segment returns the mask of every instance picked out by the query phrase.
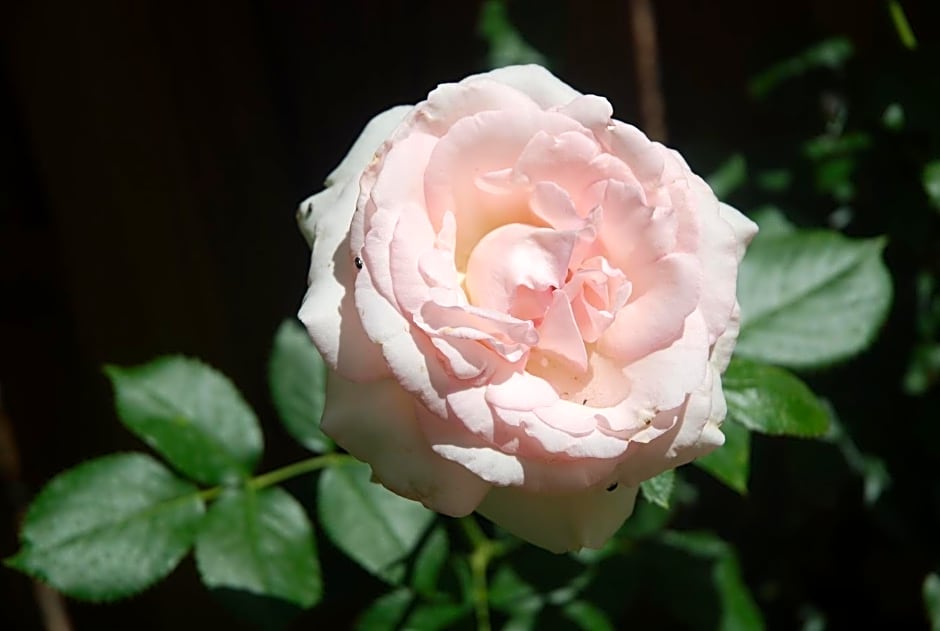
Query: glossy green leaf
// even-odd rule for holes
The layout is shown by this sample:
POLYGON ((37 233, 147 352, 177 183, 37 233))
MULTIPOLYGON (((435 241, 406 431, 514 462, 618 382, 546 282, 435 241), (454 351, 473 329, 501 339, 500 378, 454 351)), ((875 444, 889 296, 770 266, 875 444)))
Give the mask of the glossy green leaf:
POLYGON ((327 368, 303 327, 294 320, 286 320, 279 328, 276 334, 268 371, 269 387, 275 407, 281 420, 288 431, 298 442, 311 451, 319 453, 330 451, 334 444, 320 429, 320 420, 324 409, 327 368))
POLYGON ((695 465, 704 470, 732 489, 742 494, 746 494, 749 475, 750 433, 747 428, 732 419, 727 419, 721 428, 725 436, 725 444, 706 455, 695 460, 695 465))
POLYGON ((648 501, 664 508, 668 508, 675 481, 675 469, 670 469, 655 477, 641 483, 640 487, 644 498, 648 501))
POLYGON ((403 561, 414 549, 435 515, 419 504, 396 495, 378 484, 371 482, 371 468, 364 464, 354 463, 327 469, 319 478, 318 513, 324 531, 334 544, 365 569, 386 581, 397 584, 404 578, 405 570, 403 561))
POLYGON ((312 526, 302 506, 283 489, 273 487, 257 491, 250 488, 227 491, 211 506, 196 541, 196 559, 203 582, 209 587, 236 589, 289 601, 302 608, 309 608, 318 602, 322 593, 322 585, 312 526))
POLYGON ((168 575, 189 550, 204 513, 203 502, 194 486, 178 478, 159 462, 144 454, 128 453, 108 456, 87 462, 57 476, 40 492, 28 510, 21 531, 21 550, 6 563, 37 578, 71 597, 96 601, 112 600, 136 594, 168 575))
POLYGON ((940 576, 936 573, 930 573, 925 578, 922 589, 923 599, 931 631, 940 631, 940 576))
POLYGON ((729 158, 713 173, 706 180, 718 199, 724 199, 737 190, 746 182, 747 176, 747 164, 745 158, 740 154, 734 154, 729 158))
POLYGON ((142 366, 127 368, 109 366, 105 369, 113 384, 118 414, 125 426, 151 446, 182 472, 201 482, 212 484, 230 482, 249 475, 261 454, 263 445, 261 432, 254 413, 231 382, 222 374, 197 360, 178 356, 161 358, 142 366))
POLYGON ((881 259, 884 239, 852 240, 829 231, 798 231, 765 239, 758 238, 752 243, 742 264, 738 279, 738 297, 741 304, 742 326, 736 349, 739 356, 795 368, 803 368, 831 364, 859 352, 871 343, 887 313, 892 294, 891 279, 881 259))
POLYGON ((829 415, 825 407, 816 396, 802 381, 784 369, 734 357, 723 378, 723 387, 728 407, 728 417, 750 430, 772 435, 786 435, 804 437, 818 437, 824 435, 829 427, 829 415))

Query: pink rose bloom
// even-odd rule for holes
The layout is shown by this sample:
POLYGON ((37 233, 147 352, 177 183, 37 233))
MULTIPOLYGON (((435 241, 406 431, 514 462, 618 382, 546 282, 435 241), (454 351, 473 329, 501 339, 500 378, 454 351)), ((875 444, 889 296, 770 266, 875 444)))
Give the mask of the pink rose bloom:
POLYGON ((721 446, 726 407, 720 384, 738 333, 737 269, 756 225, 718 199, 677 153, 649 139, 635 127, 613 119, 611 105, 602 97, 580 94, 539 66, 508 67, 439 86, 419 105, 392 108, 374 118, 319 193, 301 204, 300 222, 313 247, 308 289, 299 315, 331 369, 322 427, 338 444, 371 466, 376 480, 396 493, 452 517, 478 512, 520 537, 554 552, 602 546, 632 512, 639 483, 721 446))

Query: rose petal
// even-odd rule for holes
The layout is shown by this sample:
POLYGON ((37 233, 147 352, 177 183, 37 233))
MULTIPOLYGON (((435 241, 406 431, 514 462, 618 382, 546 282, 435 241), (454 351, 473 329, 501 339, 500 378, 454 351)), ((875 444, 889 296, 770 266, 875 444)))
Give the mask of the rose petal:
POLYGON ((432 451, 417 424, 414 398, 393 380, 387 379, 364 385, 353 383, 332 374, 328 382, 326 405, 321 426, 323 430, 354 456, 370 464, 377 479, 395 493, 421 502, 430 509, 456 517, 463 516, 473 511, 488 491, 490 485, 460 466, 440 457, 432 451))
POLYGON ((391 108, 377 115, 369 121, 343 160, 326 178, 326 185, 329 186, 357 180, 372 159, 382 143, 388 138, 409 112, 413 111, 413 106, 404 105, 391 108))
POLYGON ((312 251, 307 292, 298 315, 326 362, 346 378, 362 382, 383 378, 390 374, 379 349, 367 336, 356 311, 353 296, 355 265, 349 253, 347 232, 355 201, 357 190, 352 184, 342 188, 335 186, 309 198, 301 206, 302 211, 312 222, 312 251))
POLYGON ((575 551, 584 547, 600 549, 632 513, 638 488, 620 484, 610 492, 604 486, 573 493, 535 493, 513 488, 494 487, 479 506, 478 512, 511 533, 553 552, 575 551))

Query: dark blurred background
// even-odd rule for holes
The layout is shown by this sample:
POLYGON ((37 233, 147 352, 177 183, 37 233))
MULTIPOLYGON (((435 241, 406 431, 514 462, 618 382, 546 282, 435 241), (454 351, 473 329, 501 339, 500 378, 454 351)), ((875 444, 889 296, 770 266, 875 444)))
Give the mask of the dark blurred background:
MULTIPOLYGON (((5 452, 0 557, 16 550, 14 514, 42 484, 62 469, 111 451, 143 448, 117 422, 102 364, 134 364, 177 351, 202 358, 231 376, 265 421, 267 468, 302 456, 275 422, 265 385, 265 363, 275 327, 296 312, 305 288, 308 251, 294 224, 294 210, 341 158, 367 118, 393 104, 417 102, 436 84, 483 70, 488 49, 477 33, 480 2, 255 2, 236 0, 178 3, 143 1, 7 3, 0 11, 0 389, 5 426, 19 449, 5 452)), ((794 183, 778 201, 803 226, 826 226, 843 203, 815 184, 800 143, 824 130, 833 98, 848 109, 848 126, 867 130, 871 142, 854 164, 850 220, 837 219, 850 236, 890 235, 886 257, 895 283, 895 303, 881 339, 859 359, 808 378, 815 389, 831 399, 860 450, 882 459, 893 483, 872 507, 862 503, 863 483, 833 444, 755 438, 750 496, 741 497, 695 471, 689 476, 702 489, 699 503, 679 518, 681 526, 713 529, 737 545, 746 578, 772 629, 799 629, 811 611, 823 612, 829 628, 926 628, 919 588, 926 572, 940 568, 940 425, 935 386, 915 396, 902 390, 903 377, 918 342, 916 276, 940 273, 937 212, 930 210, 919 178, 924 161, 940 156, 940 2, 929 0, 903 2, 919 43, 915 51, 902 46, 883 2, 848 0, 774 0, 763 2, 665 0, 655 3, 661 76, 669 138, 697 172, 708 173, 737 151, 753 165, 791 169, 794 183), (834 35, 849 38, 855 55, 836 71, 809 73, 761 100, 747 88, 754 75, 834 35), (888 132, 879 125, 883 110, 893 101, 904 104, 904 130, 888 132)), ((623 1, 544 3, 518 0, 508 4, 513 21, 562 78, 582 91, 606 95, 622 121, 639 117, 629 10, 623 1)), ((189 559, 170 580, 129 601, 103 606, 67 602, 68 614, 76 628, 242 628, 246 623, 201 587, 189 559)), ((322 543, 326 586, 325 602, 295 624, 341 629, 382 587, 322 543)), ((30 580, 0 568, 0 627, 31 630, 41 624, 30 580)), ((653 603, 618 621, 618 628, 680 626, 653 603)), ((745 186, 730 200, 746 211, 767 195, 745 186)))

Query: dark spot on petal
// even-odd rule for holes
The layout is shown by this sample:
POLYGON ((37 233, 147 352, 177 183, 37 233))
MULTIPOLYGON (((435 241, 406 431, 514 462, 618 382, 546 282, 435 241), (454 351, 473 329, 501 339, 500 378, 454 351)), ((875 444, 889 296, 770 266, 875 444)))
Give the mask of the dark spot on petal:
POLYGON ((363 267, 363 261, 360 257, 356 256, 354 260, 354 265, 355 263, 356 268, 361 270, 363 267))
POLYGON ((586 405, 587 401, 586 397, 584 400, 583 398, 582 405, 586 405))
POLYGON ((614 482, 605 489, 609 492, 611 492, 617 489, 619 484, 618 482, 614 482))

